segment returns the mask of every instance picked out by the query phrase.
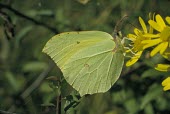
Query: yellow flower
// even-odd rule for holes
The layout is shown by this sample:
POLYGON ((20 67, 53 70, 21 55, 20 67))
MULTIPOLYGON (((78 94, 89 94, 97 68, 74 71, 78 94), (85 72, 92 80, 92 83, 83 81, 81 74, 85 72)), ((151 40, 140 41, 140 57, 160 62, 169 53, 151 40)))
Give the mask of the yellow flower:
POLYGON ((165 91, 170 90, 170 77, 166 78, 162 83, 162 86, 164 86, 163 90, 165 91))
MULTIPOLYGON (((163 54, 168 47, 170 39, 170 26, 166 25, 164 21, 160 15, 156 15, 156 21, 152 20, 149 20, 148 22, 153 28, 154 29, 159 32, 158 34, 154 34, 150 35, 151 39, 142 41, 142 44, 146 44, 145 45, 143 48, 145 49, 150 47, 157 46, 151 51, 150 55, 153 56, 159 52, 162 56, 163 54)), ((166 17, 166 21, 170 24, 170 17, 166 17)), ((145 37, 146 37, 150 34, 146 34, 145 37)))
POLYGON ((142 18, 140 17, 139 16, 139 21, 141 25, 143 30, 142 31, 136 28, 134 30, 134 34, 128 34, 128 36, 127 36, 132 42, 132 48, 127 50, 126 52, 129 53, 127 52, 132 52, 134 54, 132 58, 131 56, 131 59, 126 62, 126 66, 130 66, 134 64, 136 62, 137 62, 140 57, 141 56, 144 49, 145 48, 143 48, 145 44, 140 43, 144 40, 149 40, 152 32, 152 30, 150 27, 149 33, 146 27, 146 25, 142 18), (146 37, 144 35, 146 34, 150 34, 146 37))

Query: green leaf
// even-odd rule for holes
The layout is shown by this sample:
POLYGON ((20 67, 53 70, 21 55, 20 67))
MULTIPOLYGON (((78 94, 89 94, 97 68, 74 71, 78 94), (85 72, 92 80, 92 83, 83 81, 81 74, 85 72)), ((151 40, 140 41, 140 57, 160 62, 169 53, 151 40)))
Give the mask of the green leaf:
POLYGON ((153 69, 149 69, 145 71, 144 72, 141 76, 143 78, 151 77, 154 78, 158 78, 158 76, 167 75, 169 74, 166 72, 161 72, 156 70, 152 68, 153 69))
POLYGON ((150 86, 148 91, 146 95, 143 97, 142 102, 140 108, 142 109, 146 108, 144 107, 147 106, 147 104, 153 100, 157 99, 162 93, 162 87, 161 86, 157 84, 152 84, 154 85, 150 86))
POLYGON ((120 42, 120 39, 116 38, 114 38, 109 34, 105 32, 97 31, 83 31, 81 32, 68 32, 59 34, 50 39, 45 46, 43 50, 43 51, 51 57, 61 70, 67 82, 80 93, 80 95, 99 93, 108 91, 117 80, 119 78, 122 68, 124 62, 123 49, 123 48, 120 42))
POLYGON ((153 105, 150 103, 146 104, 146 105, 144 109, 145 114, 154 114, 154 112, 153 105))
POLYGON ((11 73, 13 72, 8 71, 5 73, 5 77, 7 78, 7 83, 10 84, 11 88, 10 89, 15 91, 15 92, 19 90, 20 89, 19 85, 20 87, 19 81, 17 81, 17 80, 14 75, 14 74, 11 73))
POLYGON ((137 102, 134 98, 132 98, 128 99, 125 103, 125 106, 129 114, 136 114, 139 109, 139 106, 137 102))
POLYGON ((45 62, 35 61, 31 61, 29 62, 25 64, 24 63, 23 70, 25 72, 33 72, 40 71, 44 69, 48 66, 45 62))
POLYGON ((18 46, 22 39, 25 38, 26 35, 32 30, 33 26, 27 26, 23 28, 15 37, 15 42, 17 46, 18 46))

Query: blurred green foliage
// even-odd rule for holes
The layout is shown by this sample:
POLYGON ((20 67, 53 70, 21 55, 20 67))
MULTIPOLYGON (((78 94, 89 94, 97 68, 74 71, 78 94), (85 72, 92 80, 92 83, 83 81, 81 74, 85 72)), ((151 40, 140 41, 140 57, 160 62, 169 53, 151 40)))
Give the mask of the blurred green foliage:
POLYGON ((170 73, 164 73, 154 70, 153 68, 156 63, 167 63, 160 56, 156 56, 153 58, 148 57, 148 52, 140 60, 140 61, 130 68, 124 67, 121 77, 108 93, 98 94, 82 97, 84 98, 79 99, 72 93, 74 97, 68 97, 72 88, 65 82, 62 83, 61 88, 56 88, 56 83, 59 78, 62 78, 62 74, 56 65, 55 68, 49 58, 44 54, 41 51, 46 42, 55 34, 66 31, 89 30, 99 30, 112 33, 115 25, 123 16, 128 15, 128 19, 124 21, 123 25, 119 28, 123 33, 124 37, 128 33, 133 32, 134 26, 140 28, 138 24, 138 16, 140 16, 147 21, 149 12, 159 13, 162 17, 170 16, 169 6, 170 2, 169 0, 103 0, 22 0, 1 0, 0 4, 5 4, 5 6, 0 5, 0 110, 12 112, 16 112, 18 114, 55 114, 56 97, 61 91, 62 95, 62 109, 66 106, 68 102, 74 103, 72 102, 79 103, 74 108, 70 108, 67 112, 71 114, 164 114, 170 113, 170 107, 169 103, 170 97, 170 92, 162 92, 161 81, 170 73), (50 81, 45 78, 50 76, 54 76, 56 81, 50 81), (31 20, 13 11, 14 9, 32 19, 31 20), (14 38, 12 35, 11 29, 14 29, 14 38), (33 22, 35 20, 41 23, 33 22))

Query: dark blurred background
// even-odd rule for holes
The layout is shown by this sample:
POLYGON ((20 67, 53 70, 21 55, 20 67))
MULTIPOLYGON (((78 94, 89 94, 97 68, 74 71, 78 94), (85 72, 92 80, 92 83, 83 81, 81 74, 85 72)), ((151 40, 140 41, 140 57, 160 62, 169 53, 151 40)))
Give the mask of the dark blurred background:
MULTIPOLYGON (((62 74, 58 68, 50 59, 48 56, 42 53, 42 49, 46 42, 55 34, 67 31, 95 30, 99 30, 112 33, 117 22, 127 14, 128 17, 119 28, 122 32, 123 36, 133 32, 134 27, 141 28, 138 22, 138 17, 141 16, 146 21, 148 20, 148 16, 150 12, 158 14, 158 13, 164 18, 170 15, 169 5, 170 7, 170 0, 0 0, 0 112, 6 114, 9 112, 14 112, 17 114, 56 114, 56 99, 58 94, 53 87, 55 82, 58 78, 62 78, 62 74), (50 77, 51 81, 45 78, 50 77)), ((75 109, 72 105, 66 113, 73 114, 170 114, 170 107, 169 103, 170 99, 170 93, 162 90, 161 81, 170 73, 165 73, 159 72, 153 69, 154 65, 157 63, 168 62, 159 56, 149 58, 147 51, 144 56, 133 66, 129 68, 124 67, 121 77, 111 89, 110 91, 103 94, 99 94, 83 97, 75 109)), ((72 90, 67 83, 63 82, 61 90, 62 93, 66 93, 62 98, 62 113, 64 113, 64 108, 67 102, 65 96, 69 95, 71 90, 72 90)))

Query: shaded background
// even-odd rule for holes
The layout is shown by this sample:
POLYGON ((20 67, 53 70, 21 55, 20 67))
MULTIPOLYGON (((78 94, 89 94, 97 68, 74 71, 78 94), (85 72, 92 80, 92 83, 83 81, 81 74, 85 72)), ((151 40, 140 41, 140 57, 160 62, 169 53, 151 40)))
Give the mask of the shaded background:
MULTIPOLYGON (((168 16, 170 12, 169 8, 170 2, 169 0, 103 0, 0 0, 0 107, 1 113, 5 111, 14 112, 18 114, 54 114, 56 109, 56 98, 58 94, 58 89, 54 88, 57 84, 55 80, 62 78, 62 74, 60 71, 46 55, 41 52, 42 49, 45 44, 53 35, 66 31, 93 30, 99 30, 112 33, 116 24, 123 16, 128 15, 128 19, 119 27, 125 37, 129 32, 133 32, 134 26, 140 28, 138 21, 138 17, 141 16, 147 22, 149 12, 161 14, 162 17, 168 16), (53 76, 51 81, 45 79, 50 76, 53 76)), ((154 65, 157 63, 168 63, 158 55, 153 58, 149 57, 148 52, 146 52, 139 62, 130 68, 124 67, 121 77, 111 89, 110 91, 103 94, 99 94, 83 97, 78 105, 74 110, 72 106, 67 112, 71 114, 164 114, 170 113, 170 107, 169 103, 170 99, 170 92, 163 92, 161 85, 162 80, 170 73, 159 72, 153 69, 154 65)), ((78 100, 75 98, 67 98, 65 101, 65 96, 69 95, 69 94, 72 89, 64 81, 61 86, 62 98, 62 113, 64 113, 64 106, 68 106, 64 103, 69 103, 69 100, 78 100)))

